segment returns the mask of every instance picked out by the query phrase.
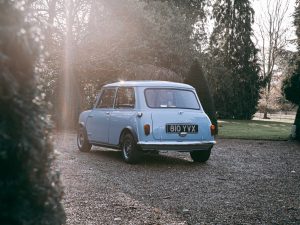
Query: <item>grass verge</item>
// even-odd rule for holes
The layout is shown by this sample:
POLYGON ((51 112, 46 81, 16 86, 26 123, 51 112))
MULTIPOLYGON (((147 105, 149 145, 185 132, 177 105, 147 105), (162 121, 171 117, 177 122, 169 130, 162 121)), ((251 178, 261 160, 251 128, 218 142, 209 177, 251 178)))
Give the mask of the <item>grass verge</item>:
POLYGON ((279 122, 269 121, 257 121, 253 120, 249 121, 245 120, 219 120, 219 133, 218 137, 223 138, 251 139, 254 140, 289 140, 291 129, 292 124, 290 123, 279 122))

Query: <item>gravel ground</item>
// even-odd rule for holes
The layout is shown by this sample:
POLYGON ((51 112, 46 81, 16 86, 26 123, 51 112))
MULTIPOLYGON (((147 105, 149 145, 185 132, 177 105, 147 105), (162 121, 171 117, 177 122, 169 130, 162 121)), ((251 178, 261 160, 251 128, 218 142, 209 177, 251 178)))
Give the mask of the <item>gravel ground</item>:
POLYGON ((139 165, 128 165, 122 161, 120 152, 103 148, 94 147, 90 153, 82 153, 77 150, 75 134, 62 133, 55 136, 55 146, 57 153, 57 162, 62 174, 62 180, 65 187, 64 204, 67 216, 67 224, 161 224, 165 225, 196 224, 300 224, 300 144, 293 142, 250 141, 246 140, 217 140, 217 144, 213 149, 210 160, 204 164, 197 164, 192 162, 188 153, 162 153, 158 155, 146 155, 139 165))

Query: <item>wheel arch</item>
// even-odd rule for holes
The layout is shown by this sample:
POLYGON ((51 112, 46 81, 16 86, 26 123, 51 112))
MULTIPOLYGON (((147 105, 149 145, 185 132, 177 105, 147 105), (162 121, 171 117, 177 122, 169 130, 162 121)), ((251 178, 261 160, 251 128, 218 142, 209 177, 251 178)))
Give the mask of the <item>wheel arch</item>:
POLYGON ((132 127, 128 126, 124 128, 121 133, 119 139, 119 145, 121 145, 122 138, 125 134, 130 133, 133 137, 136 143, 137 141, 138 143, 138 137, 136 132, 132 127))
POLYGON ((78 125, 77 138, 77 145, 80 151, 85 152, 89 152, 91 150, 92 144, 89 142, 86 130, 83 124, 79 123, 78 125))
POLYGON ((78 128, 85 128, 85 126, 84 122, 79 122, 78 124, 78 128))
POLYGON ((83 122, 79 122, 78 125, 78 130, 82 128, 83 128, 85 134, 88 140, 87 128, 86 130, 85 123, 83 122))

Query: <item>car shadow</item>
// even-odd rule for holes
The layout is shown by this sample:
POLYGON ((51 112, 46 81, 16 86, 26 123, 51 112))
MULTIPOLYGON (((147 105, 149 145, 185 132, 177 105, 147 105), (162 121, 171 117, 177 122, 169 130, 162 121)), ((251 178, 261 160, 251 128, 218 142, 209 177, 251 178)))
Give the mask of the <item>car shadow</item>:
POLYGON ((103 158, 112 160, 120 162, 123 162, 122 158, 121 151, 113 150, 106 150, 98 149, 95 149, 91 150, 88 154, 94 155, 94 156, 103 158))
POLYGON ((193 162, 183 158, 181 158, 178 156, 172 156, 161 153, 159 154, 151 154, 147 153, 142 155, 140 163, 141 163, 149 165, 156 165, 160 164, 167 165, 195 165, 193 162))
MULTIPOLYGON (((153 165, 157 166, 162 165, 185 165, 192 166, 203 165, 206 163, 195 163, 191 160, 184 158, 182 158, 182 154, 178 153, 178 157, 177 155, 167 155, 164 153, 155 154, 147 153, 143 153, 139 161, 136 165, 147 165, 151 166, 153 165)), ((121 151, 116 150, 98 149, 93 149, 89 154, 99 157, 124 163, 125 164, 124 160, 123 162, 121 151)), ((171 154, 175 154, 177 153, 173 153, 171 154)), ((184 153, 187 154, 189 153, 184 153)))

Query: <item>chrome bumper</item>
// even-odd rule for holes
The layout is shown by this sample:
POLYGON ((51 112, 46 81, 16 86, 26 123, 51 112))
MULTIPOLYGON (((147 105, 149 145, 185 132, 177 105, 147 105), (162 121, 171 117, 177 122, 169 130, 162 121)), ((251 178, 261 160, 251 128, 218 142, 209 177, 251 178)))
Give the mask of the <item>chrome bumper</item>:
POLYGON ((141 148, 142 150, 147 151, 155 150, 157 151, 161 150, 162 151, 178 151, 187 152, 196 151, 207 150, 211 149, 216 142, 214 141, 188 141, 182 142, 170 141, 158 142, 160 141, 154 142, 155 141, 148 142, 144 142, 142 141, 137 143, 141 148))

